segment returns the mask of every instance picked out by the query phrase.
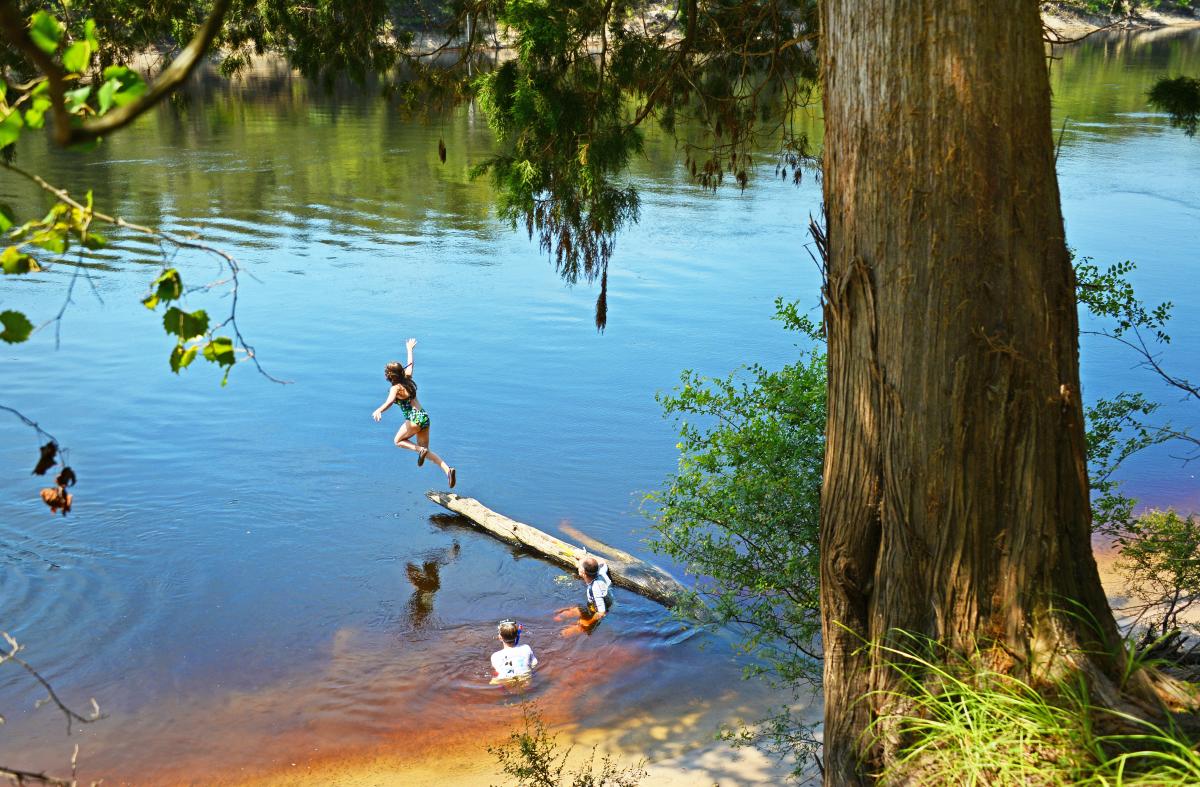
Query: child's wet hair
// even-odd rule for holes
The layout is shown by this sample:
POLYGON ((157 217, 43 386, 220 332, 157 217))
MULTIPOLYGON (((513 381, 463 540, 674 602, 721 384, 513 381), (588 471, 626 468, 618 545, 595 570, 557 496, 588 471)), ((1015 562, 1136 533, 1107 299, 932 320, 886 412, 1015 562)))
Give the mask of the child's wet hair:
POLYGON ((505 621, 499 625, 498 630, 501 638, 506 644, 515 645, 519 637, 520 631, 519 625, 515 622, 511 621, 505 621))

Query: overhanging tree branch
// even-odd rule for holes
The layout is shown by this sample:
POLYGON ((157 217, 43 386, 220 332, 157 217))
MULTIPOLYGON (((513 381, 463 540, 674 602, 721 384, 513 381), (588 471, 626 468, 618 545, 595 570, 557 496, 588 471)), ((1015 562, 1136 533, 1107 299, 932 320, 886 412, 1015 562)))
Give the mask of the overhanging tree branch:
POLYGON ((688 16, 686 30, 674 60, 664 73, 660 80, 647 97, 646 103, 632 121, 631 126, 638 126, 650 113, 654 108, 658 98, 674 73, 683 62, 695 39, 698 12, 696 0, 688 0, 687 11, 688 16))
POLYGON ((55 119, 54 138, 59 145, 68 146, 96 140, 102 136, 124 127, 153 107, 183 84, 207 51, 218 33, 232 0, 216 0, 206 20, 190 41, 162 72, 146 92, 130 103, 114 109, 102 116, 74 125, 67 109, 64 94, 65 71, 52 58, 33 43, 26 30, 27 24, 14 0, 0 0, 0 33, 47 77, 55 119))

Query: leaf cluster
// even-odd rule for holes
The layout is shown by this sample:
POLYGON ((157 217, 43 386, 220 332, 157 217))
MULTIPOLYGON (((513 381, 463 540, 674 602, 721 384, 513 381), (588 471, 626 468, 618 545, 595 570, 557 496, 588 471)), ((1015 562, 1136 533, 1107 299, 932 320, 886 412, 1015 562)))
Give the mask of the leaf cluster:
MULTIPOLYGON (((176 338, 176 344, 170 353, 169 361, 172 371, 177 374, 180 370, 188 367, 198 355, 224 369, 222 385, 227 384, 229 372, 237 361, 234 341, 231 337, 214 335, 216 331, 226 324, 211 325, 208 314, 202 309, 189 312, 174 305, 165 309, 163 320, 164 331, 176 338)), ((141 301, 149 310, 155 310, 159 304, 167 304, 182 298, 185 292, 181 275, 175 268, 167 268, 150 284, 150 291, 141 301)))
MULTIPOLYGON (((139 74, 126 66, 111 64, 101 69, 95 66, 101 47, 96 20, 89 17, 77 24, 62 21, 50 12, 40 10, 28 17, 27 33, 30 40, 62 73, 63 83, 75 86, 63 91, 63 104, 70 122, 78 126, 85 118, 102 116, 112 109, 132 102, 146 91, 146 84, 139 74)), ((47 112, 53 107, 52 82, 48 74, 31 71, 28 64, 22 61, 11 68, 11 72, 28 74, 32 77, 22 84, 3 78, 0 82, 0 148, 11 154, 11 148, 26 129, 38 130, 43 128, 47 112)))
MULTIPOLYGON (((92 194, 88 192, 86 205, 80 207, 57 202, 43 218, 30 220, 17 226, 13 208, 0 204, 0 236, 8 243, 0 254, 0 268, 4 275, 22 275, 40 272, 45 268, 31 252, 35 249, 61 256, 67 252, 73 242, 78 242, 83 248, 92 250, 102 248, 107 242, 103 236, 91 230, 92 216, 92 194)), ((5 310, 0 316, 4 329, 0 334, 0 340, 12 344, 24 342, 33 334, 34 326, 24 314, 15 310, 5 310)))
POLYGON ((1083 258, 1074 264, 1077 299, 1094 316, 1112 321, 1112 327, 1106 332, 1117 338, 1132 330, 1146 330, 1152 333, 1158 342, 1170 343, 1170 336, 1164 331, 1174 305, 1168 301, 1149 308, 1138 298, 1128 277, 1136 268, 1136 263, 1129 261, 1116 263, 1103 270, 1093 264, 1091 258, 1083 258))

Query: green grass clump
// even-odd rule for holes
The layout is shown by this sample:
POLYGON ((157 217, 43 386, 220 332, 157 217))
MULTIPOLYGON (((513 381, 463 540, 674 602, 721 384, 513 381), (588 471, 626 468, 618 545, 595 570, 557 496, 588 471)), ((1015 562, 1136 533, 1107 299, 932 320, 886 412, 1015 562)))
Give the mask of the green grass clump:
POLYGON ((1090 704, 1086 682, 1080 677, 1040 688, 1011 675, 984 668, 952 655, 943 655, 938 645, 907 634, 908 647, 875 646, 885 653, 903 683, 900 690, 874 693, 873 697, 896 701, 902 712, 877 719, 869 732, 875 739, 895 736, 902 742, 897 757, 880 775, 881 782, 929 785, 1071 785, 1163 787, 1200 785, 1200 752, 1181 730, 1090 704))

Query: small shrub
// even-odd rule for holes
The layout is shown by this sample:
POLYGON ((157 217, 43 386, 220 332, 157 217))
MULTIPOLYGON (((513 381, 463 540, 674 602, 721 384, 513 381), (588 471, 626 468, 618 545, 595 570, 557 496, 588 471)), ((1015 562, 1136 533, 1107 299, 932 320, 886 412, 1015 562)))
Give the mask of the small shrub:
POLYGON ((1150 511, 1135 519, 1117 539, 1120 552, 1118 564, 1132 596, 1141 602, 1141 618, 1153 636, 1165 636, 1188 625, 1181 616, 1200 602, 1200 521, 1194 516, 1182 517, 1173 510, 1150 511))
POLYGON ((498 746, 488 746, 488 752, 497 758, 503 773, 514 787, 636 787, 646 775, 642 761, 630 768, 619 768, 607 754, 596 763, 594 746, 589 759, 576 770, 565 772, 566 763, 573 747, 560 751, 556 735, 549 735, 537 708, 526 706, 523 712, 523 729, 512 732, 506 742, 498 746))

